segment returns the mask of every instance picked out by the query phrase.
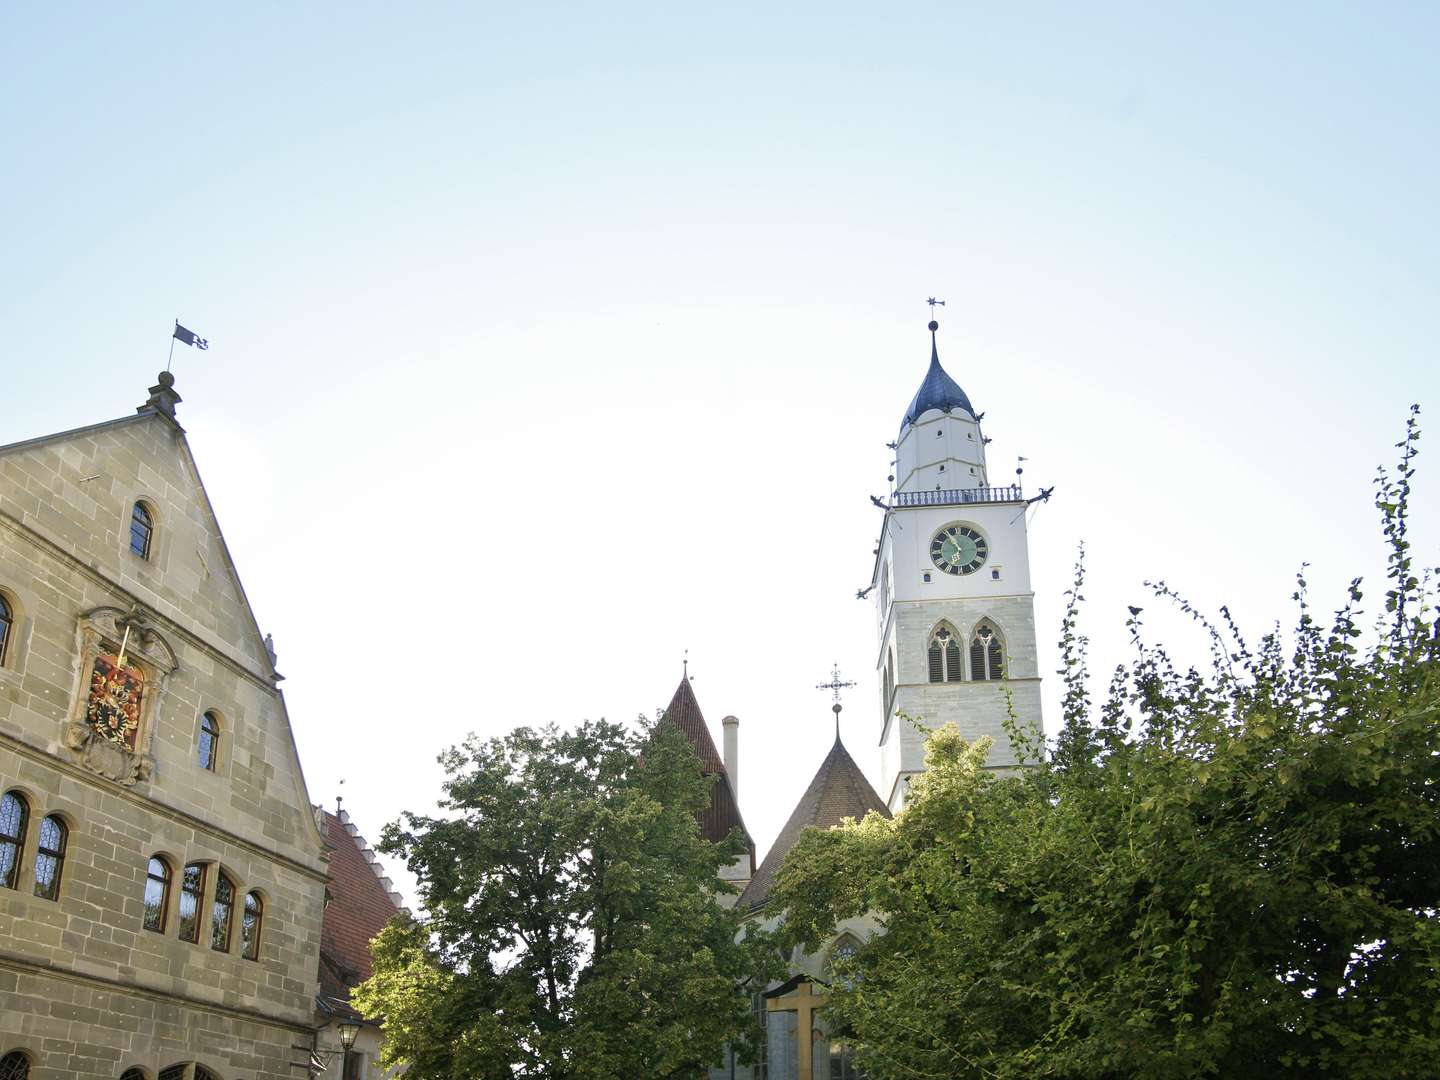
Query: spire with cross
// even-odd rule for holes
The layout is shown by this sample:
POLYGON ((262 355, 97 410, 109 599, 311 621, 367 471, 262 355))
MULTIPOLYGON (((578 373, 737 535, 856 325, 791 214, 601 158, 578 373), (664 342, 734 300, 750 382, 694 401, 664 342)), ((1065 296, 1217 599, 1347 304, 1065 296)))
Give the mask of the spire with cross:
POLYGON ((837 741, 840 737, 839 718, 843 707, 840 702, 841 690, 857 685, 852 681, 842 681, 840 670, 837 663, 832 665, 831 678, 829 682, 815 685, 817 689, 832 690, 833 701, 832 710, 835 716, 836 734, 837 741))

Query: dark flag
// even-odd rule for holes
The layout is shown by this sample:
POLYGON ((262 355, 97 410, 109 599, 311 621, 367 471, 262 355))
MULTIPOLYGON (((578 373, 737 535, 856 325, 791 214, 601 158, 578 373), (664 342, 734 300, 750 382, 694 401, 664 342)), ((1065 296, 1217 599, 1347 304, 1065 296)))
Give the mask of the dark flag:
POLYGON ((208 341, 200 337, 190 330, 181 325, 176 321, 173 337, 186 344, 204 350, 208 349, 208 341))

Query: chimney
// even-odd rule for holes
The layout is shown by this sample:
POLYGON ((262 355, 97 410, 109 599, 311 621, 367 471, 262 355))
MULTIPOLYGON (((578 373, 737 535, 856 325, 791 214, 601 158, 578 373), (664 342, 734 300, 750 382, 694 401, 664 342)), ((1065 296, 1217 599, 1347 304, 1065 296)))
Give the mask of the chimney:
POLYGON ((724 756, 724 762, 732 790, 738 802, 738 733, 739 721, 737 717, 731 715, 723 718, 722 723, 723 728, 724 756))

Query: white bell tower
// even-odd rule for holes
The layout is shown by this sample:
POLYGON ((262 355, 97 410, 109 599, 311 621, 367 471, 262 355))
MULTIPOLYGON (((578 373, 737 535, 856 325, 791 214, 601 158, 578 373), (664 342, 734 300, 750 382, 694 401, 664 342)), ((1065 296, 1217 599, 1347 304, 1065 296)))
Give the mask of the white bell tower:
POLYGON ((879 645, 877 667, 882 693, 882 795, 893 812, 903 807, 909 778, 923 769, 923 736, 902 714, 933 728, 954 722, 967 739, 989 736, 993 742, 987 765, 1000 770, 1018 764, 1003 724, 1010 707, 1022 726, 1042 731, 1040 688, 1026 530, 1027 503, 1019 484, 991 485, 979 417, 965 393, 941 366, 935 339, 938 323, 931 321, 932 355, 926 376, 904 415, 895 445, 894 481, 879 540, 871 587, 876 606, 879 645))

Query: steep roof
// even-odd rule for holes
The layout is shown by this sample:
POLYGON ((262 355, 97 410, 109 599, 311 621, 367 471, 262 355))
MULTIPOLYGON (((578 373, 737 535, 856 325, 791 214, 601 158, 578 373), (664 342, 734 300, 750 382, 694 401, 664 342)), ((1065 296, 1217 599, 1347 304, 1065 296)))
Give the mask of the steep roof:
POLYGON ((721 842, 736 826, 740 829, 750 850, 751 865, 754 866, 754 844, 742 819, 728 772, 711 736, 687 675, 681 681, 659 724, 677 727, 692 744, 700 761, 703 773, 716 778, 712 788, 710 805, 698 815, 701 831, 709 842, 721 842))
POLYGON ((325 811, 326 836, 331 848, 329 898, 322 917, 320 979, 321 995, 336 1011, 356 1015, 347 1005, 351 989, 372 975, 369 943, 401 909, 397 898, 382 881, 374 863, 365 856, 368 850, 363 837, 354 832, 347 819, 325 811))
POLYGON ((738 905, 743 909, 753 909, 763 905, 768 898, 776 873, 806 827, 829 828, 838 825, 846 818, 862 819, 871 809, 888 818, 892 815, 864 776, 837 735, 835 742, 750 882, 739 898, 738 905))
POLYGON ((932 355, 929 367, 920 387, 905 413, 901 427, 914 422, 926 411, 937 410, 949 413, 958 408, 974 417, 975 412, 968 397, 958 384, 950 377, 940 364, 932 326, 932 355))

